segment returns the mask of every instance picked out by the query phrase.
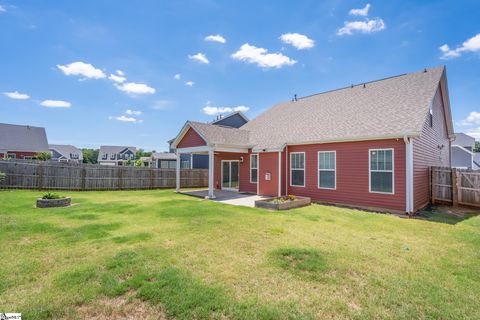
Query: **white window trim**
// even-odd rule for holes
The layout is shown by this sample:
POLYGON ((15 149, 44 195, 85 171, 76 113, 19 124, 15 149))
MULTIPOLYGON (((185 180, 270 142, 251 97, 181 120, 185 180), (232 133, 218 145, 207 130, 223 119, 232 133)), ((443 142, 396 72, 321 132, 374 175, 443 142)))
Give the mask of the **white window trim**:
POLYGON ((383 194, 390 195, 394 195, 395 193, 395 170, 394 153, 394 149, 392 148, 376 148, 374 149, 369 149, 369 159, 368 163, 369 173, 369 192, 372 193, 383 194), (392 174, 392 192, 386 192, 372 191, 371 188, 371 171, 372 173, 371 166, 371 152, 374 151, 387 151, 389 150, 393 151, 392 152, 392 170, 374 170, 374 172, 391 172, 392 174))
POLYGON ((257 184, 259 179, 258 161, 259 158, 258 153, 253 153, 251 154, 250 155, 250 183, 255 184, 257 184), (252 179, 252 169, 256 169, 257 171, 257 182, 253 182, 252 179), (252 168, 252 157, 255 156, 257 157, 257 164, 256 168, 252 168))
POLYGON ((325 150, 326 151, 321 150, 323 151, 318 151, 317 156, 317 176, 318 174, 317 181, 317 185, 318 189, 336 190, 337 182, 337 169, 336 171, 337 165, 337 161, 336 151, 334 150, 329 150, 331 151, 325 150), (320 169, 320 154, 322 153, 334 153, 335 157, 335 169, 320 169), (325 187, 321 187, 320 184, 320 171, 333 171, 335 175, 334 187, 333 188, 325 187))
POLYGON ((306 156, 305 152, 291 152, 289 158, 290 179, 290 183, 289 181, 291 187, 305 187, 306 179, 305 171, 306 167, 306 156), (303 154, 304 156, 304 168, 302 169, 293 169, 294 170, 303 170, 304 172, 304 178, 303 185, 296 185, 292 184, 292 157, 293 154, 303 154))

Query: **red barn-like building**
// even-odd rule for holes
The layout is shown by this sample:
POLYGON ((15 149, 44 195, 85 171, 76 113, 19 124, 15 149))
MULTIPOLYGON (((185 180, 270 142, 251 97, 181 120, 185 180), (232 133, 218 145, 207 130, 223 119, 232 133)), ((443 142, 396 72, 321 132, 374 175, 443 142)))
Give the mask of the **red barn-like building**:
POLYGON ((0 123, 0 158, 32 159, 40 152, 50 152, 45 129, 41 127, 37 127, 26 125, 17 125, 0 123))
POLYGON ((450 166, 451 141, 454 137, 445 66, 441 66, 317 94, 278 104, 239 128, 230 128, 189 121, 185 124, 173 142, 177 154, 188 153, 209 154, 209 197, 214 197, 215 189, 231 190, 269 196, 294 195, 311 197, 313 201, 400 212, 415 212, 429 203, 429 166, 450 166))

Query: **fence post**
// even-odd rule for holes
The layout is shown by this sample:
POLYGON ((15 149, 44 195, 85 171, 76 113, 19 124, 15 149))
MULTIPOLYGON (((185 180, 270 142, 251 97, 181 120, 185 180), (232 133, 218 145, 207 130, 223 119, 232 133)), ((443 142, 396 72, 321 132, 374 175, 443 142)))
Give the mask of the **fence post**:
POLYGON ((436 169, 437 168, 433 167, 431 169, 431 199, 432 205, 435 205, 436 191, 436 176, 437 174, 436 169))
POLYGON ((458 172, 456 168, 452 168, 451 172, 452 188, 452 204, 454 207, 458 206, 459 198, 459 191, 457 183, 458 179, 458 172))
POLYGON ((457 200, 457 205, 463 202, 462 185, 462 171, 455 169, 456 173, 456 180, 455 187, 454 187, 456 190, 458 195, 457 200))
POLYGON ((38 168, 38 175, 37 186, 39 190, 42 190, 43 188, 43 182, 44 168, 43 164, 40 164, 38 168))
POLYGON ((86 166, 83 166, 82 170, 81 168, 81 190, 85 190, 86 186, 86 166))

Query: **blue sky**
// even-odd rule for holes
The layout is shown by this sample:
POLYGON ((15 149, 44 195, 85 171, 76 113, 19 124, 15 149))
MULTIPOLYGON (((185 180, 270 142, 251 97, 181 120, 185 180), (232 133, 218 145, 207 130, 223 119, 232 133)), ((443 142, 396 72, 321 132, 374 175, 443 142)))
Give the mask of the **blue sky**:
POLYGON ((457 131, 468 132, 480 137, 480 2, 476 1, 186 1, 18 1, 0 0, 0 122, 45 126, 50 143, 73 144, 80 147, 97 147, 102 144, 131 145, 151 150, 167 150, 167 139, 173 138, 186 120, 210 121, 220 111, 243 110, 251 119, 277 102, 291 99, 295 93, 301 96, 443 64, 447 65, 451 103, 457 131))

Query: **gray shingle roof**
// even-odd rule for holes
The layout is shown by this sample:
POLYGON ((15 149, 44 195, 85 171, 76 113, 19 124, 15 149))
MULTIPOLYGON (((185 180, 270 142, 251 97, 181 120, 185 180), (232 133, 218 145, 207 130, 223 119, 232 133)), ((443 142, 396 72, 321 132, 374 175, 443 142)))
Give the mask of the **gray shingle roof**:
POLYGON ((252 147, 256 150, 264 150, 280 149, 286 144, 301 144, 364 140, 410 136, 419 136, 427 118, 428 112, 445 70, 444 66, 438 67, 339 89, 300 98, 296 101, 279 103, 238 129, 218 126, 197 122, 187 122, 211 144, 235 145, 252 147))
POLYGON ((366 140, 381 136, 398 136, 420 134, 430 106, 444 71, 444 66, 430 69, 426 72, 422 71, 371 82, 363 84, 301 98, 294 102, 286 102, 278 104, 244 125, 241 129, 250 131, 251 143, 255 145, 255 149, 279 148, 286 143, 308 143, 362 139, 366 140))
POLYGON ((156 160, 176 160, 176 154, 174 153, 160 152, 162 153, 152 153, 152 158, 156 160))
POLYGON ((473 148, 475 144, 475 138, 468 135, 464 133, 455 133, 455 139, 452 143, 453 145, 457 145, 465 147, 471 147, 473 148))
POLYGON ((250 146, 249 137, 249 132, 245 130, 221 126, 199 122, 194 122, 190 121, 189 124, 201 135, 206 138, 209 143, 214 144, 230 145, 241 146, 250 146))
POLYGON ((45 129, 41 127, 37 127, 24 125, 17 125, 0 123, 0 150, 9 151, 45 152, 49 152, 48 144, 45 129))
POLYGON ((50 150, 54 150, 60 154, 67 159, 71 159, 71 154, 77 154, 78 156, 77 160, 83 160, 83 155, 82 151, 74 146, 70 145, 64 145, 50 144, 49 147, 50 150))

